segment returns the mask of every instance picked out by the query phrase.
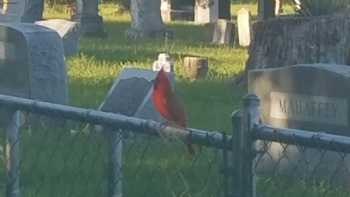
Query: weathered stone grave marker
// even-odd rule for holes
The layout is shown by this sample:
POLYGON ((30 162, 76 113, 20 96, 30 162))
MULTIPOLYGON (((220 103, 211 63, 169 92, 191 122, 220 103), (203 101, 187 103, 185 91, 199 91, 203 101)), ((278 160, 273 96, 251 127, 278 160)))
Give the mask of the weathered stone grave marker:
POLYGON ((186 56, 184 59, 184 64, 183 64, 186 77, 190 79, 191 80, 195 80, 205 78, 209 69, 209 67, 208 58, 204 57, 192 56, 186 56))
POLYGON ((219 1, 217 0, 196 0, 195 9, 194 8, 195 18, 195 22, 201 24, 211 23, 217 21, 219 17, 219 1))
MULTIPOLYGON (((255 93, 261 100, 261 118, 264 123, 269 124, 275 127, 300 129, 318 132, 327 132, 338 135, 350 136, 350 127, 349 110, 350 92, 348 91, 350 87, 350 67, 343 65, 319 64, 307 64, 271 69, 260 69, 249 72, 248 83, 248 88, 250 93, 255 93)), ((350 178, 346 177, 347 173, 342 173, 342 170, 336 171, 337 166, 339 161, 342 165, 350 165, 350 158, 345 158, 343 163, 343 159, 340 154, 328 151, 324 153, 318 150, 307 148, 303 150, 291 144, 286 148, 277 143, 272 143, 268 148, 269 154, 265 154, 259 162, 260 170, 266 172, 274 173, 272 170, 277 170, 278 172, 296 175, 304 175, 317 168, 313 173, 316 175, 334 176, 339 181, 350 183, 350 178), (279 162, 278 168, 273 169, 276 162, 279 162)))
MULTIPOLYGON (((151 94, 153 90, 153 84, 152 80, 154 80, 157 73, 150 70, 143 69, 129 68, 125 68, 114 82, 105 100, 100 107, 100 110, 108 112, 119 113, 129 116, 133 116, 141 118, 154 120, 157 121, 163 121, 159 114, 154 108, 151 99, 151 94)), ((173 74, 168 73, 172 82, 174 82, 173 74)))
MULTIPOLYGON (((151 94, 153 90, 153 82, 158 72, 154 72, 151 70, 131 68, 125 68, 119 75, 114 82, 101 106, 100 104, 99 110, 107 112, 117 113, 130 116, 162 122, 164 121, 158 112, 154 108, 151 98, 151 94)), ((110 143, 111 152, 110 155, 111 174, 110 178, 112 182, 117 184, 111 186, 111 190, 112 196, 120 196, 122 192, 122 180, 121 182, 122 173, 121 169, 122 165, 122 150, 123 145, 122 132, 110 132, 106 127, 104 131, 110 143)), ((173 83, 174 81, 173 74, 168 72, 168 75, 173 83)))
POLYGON ((214 25, 213 37, 212 38, 212 43, 219 44, 232 44, 234 41, 235 25, 230 21, 223 19, 219 19, 214 25))
POLYGON ((18 96, 50 102, 62 104, 67 104, 68 99, 67 92, 67 78, 63 50, 62 40, 56 32, 47 28, 32 24, 27 23, 9 24, 0 23, 0 93, 9 95, 18 96))
POLYGON ((244 47, 248 47, 250 45, 251 39, 251 18, 250 13, 247 9, 243 8, 242 8, 238 11, 237 16, 237 23, 238 33, 239 45, 244 47))
POLYGON ((64 50, 65 56, 70 56, 75 54, 78 52, 78 48, 80 33, 78 23, 62 19, 52 19, 48 20, 38 21, 34 23, 51 29, 55 31, 59 34, 63 41, 64 50))

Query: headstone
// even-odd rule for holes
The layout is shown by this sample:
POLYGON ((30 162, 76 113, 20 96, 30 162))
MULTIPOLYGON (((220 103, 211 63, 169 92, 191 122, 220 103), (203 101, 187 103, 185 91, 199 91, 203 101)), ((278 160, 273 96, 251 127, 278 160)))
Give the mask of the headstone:
POLYGON ((63 47, 62 40, 56 32, 47 28, 41 26, 28 23, 20 23, 14 24, 4 23, 0 23, 0 94, 4 94, 39 100, 49 102, 61 104, 67 104, 68 100, 67 75, 64 60, 63 47))
POLYGON ((167 31, 162 19, 160 7, 161 5, 161 0, 131 0, 131 17, 132 19, 130 28, 126 30, 126 36, 131 39, 138 39, 148 37, 153 37, 151 38, 160 37, 164 37, 166 31, 167 31))
POLYGON ((170 22, 171 20, 171 0, 161 0, 161 13, 163 22, 170 22))
MULTIPOLYGON (((164 122, 159 113, 155 110, 151 98, 151 94, 153 90, 153 81, 158 73, 150 70, 143 69, 129 68, 125 68, 119 75, 117 79, 115 80, 104 101, 100 106, 100 110, 108 112, 118 113, 129 116, 133 116, 145 119, 150 119, 155 121, 164 122)), ((174 79, 173 74, 169 73, 169 77, 174 85, 174 79)))
POLYGON ((20 1, 25 2, 25 6, 24 13, 22 17, 22 22, 32 23, 39 20, 42 20, 44 8, 44 0, 30 0, 24 1, 26 0, 22 0, 20 1))
POLYGON ((63 41, 64 50, 65 56, 70 56, 75 54, 78 52, 78 48, 80 33, 79 27, 78 23, 62 19, 48 19, 50 20, 38 21, 34 23, 51 29, 55 31, 59 34, 63 41))
POLYGON ((209 69, 208 62, 208 58, 204 57, 192 56, 188 56, 184 58, 184 65, 183 65, 186 77, 190 79, 190 80, 194 80, 201 79, 205 78, 209 69))
POLYGON ((276 16, 280 15, 283 11, 283 0, 275 0, 275 6, 274 4, 275 8, 274 11, 274 15, 276 16))
POLYGON ((195 22, 201 24, 203 24, 215 22, 218 20, 219 16, 219 0, 196 0, 194 14, 195 12, 195 22))
POLYGON ((158 55, 158 59, 153 63, 152 68, 153 71, 159 71, 163 68, 165 72, 174 72, 174 64, 170 57, 170 55, 166 53, 161 53, 158 55))
MULTIPOLYGON (((333 134, 345 136, 350 136, 350 122, 349 109, 350 94, 348 90, 350 87, 350 67, 345 65, 325 64, 306 64, 272 69, 259 69, 249 72, 248 87, 250 93, 255 93, 261 100, 261 118, 262 122, 279 128, 290 128, 314 131, 315 132, 327 132, 333 134)), ((320 175, 328 177, 335 176, 337 181, 350 183, 350 179, 347 174, 340 170, 336 171, 337 167, 342 167, 350 164, 350 158, 343 159, 339 153, 331 152, 323 152, 319 150, 309 148, 303 149, 293 145, 283 146, 278 143, 272 143, 266 147, 268 154, 264 154, 259 161, 259 169, 263 172, 292 174, 297 176, 312 173, 316 176, 320 175)))
POLYGON ((172 9, 170 14, 171 16, 171 21, 177 21, 175 20, 186 21, 193 21, 194 19, 194 9, 191 7, 185 7, 181 9, 172 9))
POLYGON ((219 19, 215 24, 212 38, 212 43, 219 44, 232 44, 234 41, 235 30, 235 26, 233 23, 233 22, 223 19, 219 19))
POLYGON ((275 0, 258 0, 258 18, 261 20, 265 20, 272 17, 275 17, 275 0))
POLYGON ((238 35, 239 45, 243 47, 247 47, 250 45, 251 39, 251 17, 250 13, 247 9, 243 8, 242 8, 238 11, 237 16, 237 21, 238 35))
POLYGON ((81 33, 87 36, 98 37, 104 37, 106 36, 106 32, 104 30, 103 22, 103 18, 99 15, 98 6, 98 0, 77 0, 76 5, 77 6, 76 15, 71 16, 72 20, 80 23, 81 33))

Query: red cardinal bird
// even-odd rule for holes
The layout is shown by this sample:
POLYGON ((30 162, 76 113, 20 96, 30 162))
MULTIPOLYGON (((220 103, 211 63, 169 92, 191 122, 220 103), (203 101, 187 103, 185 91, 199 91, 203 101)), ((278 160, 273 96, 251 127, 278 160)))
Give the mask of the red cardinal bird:
MULTIPOLYGON (((177 126, 181 128, 187 128, 186 115, 183 105, 177 97, 172 89, 171 85, 166 73, 161 69, 158 73, 155 79, 153 87, 152 100, 154 105, 156 109, 161 115, 164 118, 171 123, 173 123, 177 126)), ((188 149, 191 155, 195 154, 194 153, 194 149, 190 143, 190 138, 189 140, 188 149)))

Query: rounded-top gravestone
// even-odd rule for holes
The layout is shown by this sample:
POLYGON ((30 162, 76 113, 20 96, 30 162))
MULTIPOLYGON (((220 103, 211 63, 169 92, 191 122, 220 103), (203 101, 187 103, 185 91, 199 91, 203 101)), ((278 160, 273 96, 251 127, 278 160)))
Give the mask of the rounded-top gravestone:
POLYGON ((61 104, 68 104, 67 87, 67 77, 64 59, 64 54, 62 40, 56 32, 47 28, 37 25, 26 23, 11 24, 5 23, 0 23, 0 94, 4 94, 61 104))

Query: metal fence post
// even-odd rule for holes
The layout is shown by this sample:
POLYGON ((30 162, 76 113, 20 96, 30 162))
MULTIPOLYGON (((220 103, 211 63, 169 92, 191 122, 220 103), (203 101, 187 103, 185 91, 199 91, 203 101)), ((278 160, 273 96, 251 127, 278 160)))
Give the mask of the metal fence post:
POLYGON ((233 136, 232 134, 233 142, 233 197, 256 197, 256 187, 255 180, 254 163, 255 155, 254 142, 251 133, 254 125, 259 123, 259 105, 260 101, 256 95, 247 95, 243 101, 243 107, 241 113, 237 112, 233 115, 232 119, 233 129, 233 136))
POLYGON ((109 156, 109 167, 110 171, 108 172, 109 174, 108 187, 108 197, 122 197, 122 175, 123 177, 122 168, 122 148, 123 146, 122 141, 123 143, 122 136, 122 131, 116 131, 111 129, 107 129, 106 133, 107 133, 109 144, 110 153, 109 156))
POLYGON ((10 118, 8 124, 6 128, 6 157, 5 155, 6 163, 6 197, 19 197, 20 195, 20 183, 19 185, 20 177, 20 173, 19 175, 20 169, 20 135, 19 131, 20 125, 20 111, 17 111, 9 113, 11 117, 10 118))

